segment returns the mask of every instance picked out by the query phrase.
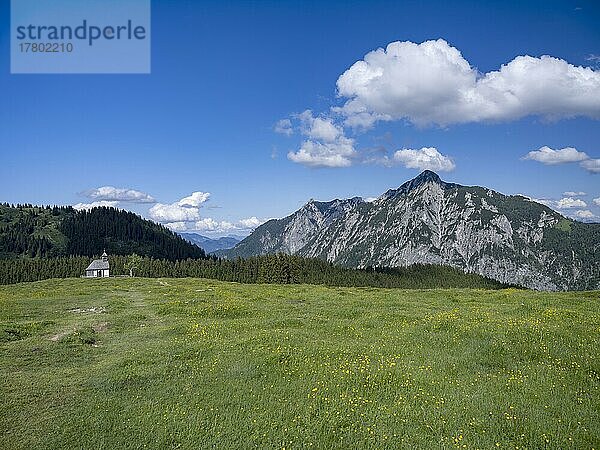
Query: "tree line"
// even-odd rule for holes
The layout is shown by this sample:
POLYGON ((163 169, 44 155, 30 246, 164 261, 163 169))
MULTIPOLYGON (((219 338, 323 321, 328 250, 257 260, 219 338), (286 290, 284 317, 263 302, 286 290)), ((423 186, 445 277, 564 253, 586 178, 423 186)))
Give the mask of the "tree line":
MULTIPOLYGON (((127 276, 131 268, 135 276, 155 278, 160 277, 183 278, 187 277, 204 278, 243 283, 260 283, 293 284, 301 283, 337 286, 356 286, 394 288, 411 288, 420 289, 445 287, 498 289, 506 286, 496 281, 474 274, 469 274, 457 269, 443 266, 419 265, 396 269, 382 268, 352 269, 345 268, 317 259, 311 259, 285 254, 276 254, 229 260, 212 258, 208 259, 194 259, 190 258, 176 261, 149 257, 137 257, 133 268, 129 256, 114 255, 109 257, 111 276, 127 276)), ((0 284, 8 284, 54 278, 80 277, 90 262, 90 258, 78 256, 51 258, 23 258, 8 260, 0 260, 0 284)))

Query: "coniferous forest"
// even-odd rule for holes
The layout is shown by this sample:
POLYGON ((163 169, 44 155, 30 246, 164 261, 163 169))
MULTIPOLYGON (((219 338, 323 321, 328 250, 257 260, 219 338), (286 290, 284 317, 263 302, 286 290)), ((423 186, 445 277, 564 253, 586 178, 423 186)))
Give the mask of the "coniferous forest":
POLYGON ((90 210, 77 211, 71 207, 20 205, 10 205, 4 202, 0 207, 0 258, 30 257, 91 256, 99 254, 105 249, 108 254, 125 255, 134 253, 144 256, 161 259, 176 260, 190 258, 206 258, 205 252, 163 226, 144 219, 134 213, 107 207, 94 208, 90 210))
MULTIPOLYGON (((193 277, 205 278, 244 283, 305 284, 320 284, 334 286, 356 286, 394 288, 412 288, 419 289, 451 287, 464 288, 498 289, 508 286, 476 274, 468 274, 458 269, 443 266, 419 265, 394 269, 384 268, 348 269, 317 259, 309 259, 290 255, 278 254, 251 257, 244 259, 228 260, 213 258, 176 260, 157 259, 146 257, 141 257, 132 272, 139 277, 170 277, 174 278, 193 277)), ((80 277, 90 262, 90 258, 77 256, 50 258, 23 258, 8 260, 0 260, 0 284, 7 284, 55 278, 80 277)), ((129 257, 125 256, 109 256, 111 276, 126 276, 129 272, 126 267, 129 257)))

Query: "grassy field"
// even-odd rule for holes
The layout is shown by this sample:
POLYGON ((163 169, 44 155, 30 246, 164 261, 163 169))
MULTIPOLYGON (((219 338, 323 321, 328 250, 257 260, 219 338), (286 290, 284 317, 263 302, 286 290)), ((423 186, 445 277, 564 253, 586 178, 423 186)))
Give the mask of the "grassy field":
POLYGON ((0 449, 239 448, 558 448, 600 448, 600 292, 555 294, 513 290, 396 290, 307 286, 245 285, 198 279, 69 279, 0 286, 0 449))

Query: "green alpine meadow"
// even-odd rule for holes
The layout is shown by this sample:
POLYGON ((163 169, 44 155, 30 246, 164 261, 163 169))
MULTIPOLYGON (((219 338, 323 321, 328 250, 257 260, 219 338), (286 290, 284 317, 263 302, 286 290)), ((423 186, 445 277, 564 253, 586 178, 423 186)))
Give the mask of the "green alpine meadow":
POLYGON ((515 289, 389 289, 370 287, 331 287, 303 284, 243 284, 196 278, 68 278, 0 286, 0 395, 0 449, 279 448, 347 448, 591 449, 600 447, 600 295, 599 291, 554 293, 515 289))

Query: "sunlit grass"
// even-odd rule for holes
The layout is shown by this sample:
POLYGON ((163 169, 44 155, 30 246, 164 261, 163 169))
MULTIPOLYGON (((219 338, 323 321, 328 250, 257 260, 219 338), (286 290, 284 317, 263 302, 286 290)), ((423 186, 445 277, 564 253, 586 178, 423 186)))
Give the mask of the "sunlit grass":
POLYGON ((48 281, 0 287, 0 365, 1 371, 0 448, 300 448, 600 448, 600 296, 598 292, 553 294, 514 290, 386 290, 370 288, 331 288, 303 285, 245 285, 193 279, 133 279, 85 280, 73 279, 48 281))

